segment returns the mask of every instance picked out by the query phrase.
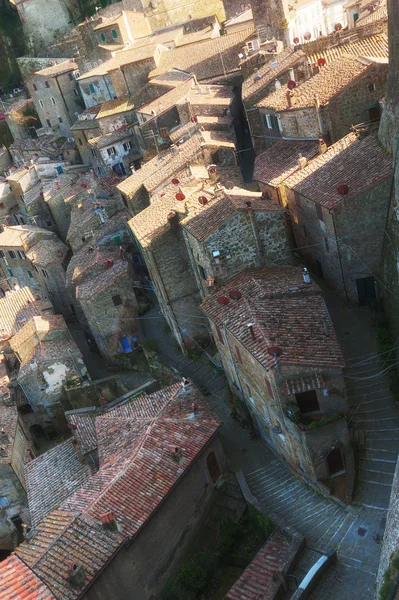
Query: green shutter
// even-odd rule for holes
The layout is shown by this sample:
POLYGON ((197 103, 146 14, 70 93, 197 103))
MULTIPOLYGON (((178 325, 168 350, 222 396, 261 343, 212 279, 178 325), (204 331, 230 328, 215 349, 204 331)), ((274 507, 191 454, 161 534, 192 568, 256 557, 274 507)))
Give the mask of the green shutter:
POLYGON ((106 37, 104 33, 100 33, 100 37, 102 41, 106 41, 106 37))
POLYGON ((31 278, 33 278, 33 273, 32 272, 28 270, 28 276, 31 278))
POLYGON ((118 34, 116 30, 112 30, 112 37, 116 39, 118 36, 118 34))
POLYGON ((9 276, 12 277, 13 277, 13 271, 10 269, 8 269, 9 276))
POLYGON ((117 235, 113 237, 115 244, 119 246, 121 245, 122 241, 121 235, 117 235))
POLYGON ((91 83, 89 83, 89 88, 90 92, 94 94, 95 93, 95 89, 93 84, 91 83))

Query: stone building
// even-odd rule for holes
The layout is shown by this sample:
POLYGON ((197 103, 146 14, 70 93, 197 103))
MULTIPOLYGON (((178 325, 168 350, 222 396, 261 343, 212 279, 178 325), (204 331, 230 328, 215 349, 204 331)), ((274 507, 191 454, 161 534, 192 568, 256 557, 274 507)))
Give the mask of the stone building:
POLYGON ((33 289, 43 298, 49 298, 57 311, 67 316, 71 314, 70 302, 66 294, 64 261, 69 250, 57 237, 54 233, 32 226, 24 225, 11 227, 5 226, 0 234, 0 259, 1 267, 11 289, 27 286, 33 289))
POLYGON ((380 107, 379 100, 384 93, 387 75, 387 60, 349 56, 342 56, 320 67, 320 72, 302 83, 297 84, 292 90, 284 86, 270 94, 257 104, 260 114, 259 118, 262 124, 265 147, 269 146, 280 138, 289 139, 307 138, 316 139, 322 137, 328 142, 335 142, 348 133, 353 124, 378 122, 380 115, 380 107))
MULTIPOLYGON (((26 577, 25 590, 41 581, 55 598, 108 598, 112 600, 126 600, 132 596, 146 600, 158 594, 196 536, 197 528, 207 510, 225 470, 225 460, 219 436, 220 423, 211 412, 197 390, 191 386, 178 383, 148 396, 144 395, 91 419, 86 429, 76 430, 76 443, 66 442, 34 461, 28 471, 32 487, 33 529, 29 539, 20 545, 15 555, 29 567, 32 576, 26 577), (81 454, 78 440, 87 438, 90 445, 98 448, 99 470, 85 468, 71 453, 81 454), (32 543, 40 543, 41 553, 32 552, 32 543), (48 569, 56 557, 57 569, 48 569), (51 478, 45 477, 50 464, 51 478), (116 428, 119 433, 117 437, 112 433, 116 428)), ((8 562, 0 566, 0 573, 7 594, 14 584, 3 572, 9 573, 13 566, 8 562)))
POLYGON ((224 369, 233 394, 237 397, 237 411, 249 413, 256 428, 275 452, 283 458, 307 481, 330 493, 345 489, 345 498, 350 501, 354 482, 354 460, 347 422, 345 416, 348 409, 343 375, 344 359, 320 290, 309 278, 305 282, 299 267, 279 267, 270 269, 244 271, 204 301, 200 307, 208 318, 224 369))
POLYGON ((393 561, 396 563, 399 548, 399 530, 398 526, 399 522, 398 518, 399 512, 399 479, 398 464, 396 465, 394 477, 386 521, 386 525, 382 542, 381 556, 377 578, 377 594, 381 597, 382 586, 387 589, 388 594, 392 594, 396 588, 395 580, 396 566, 392 568, 393 561))
POLYGON ((5 117, 8 127, 14 140, 22 138, 22 139, 29 138, 34 132, 35 128, 34 125, 38 126, 38 122, 34 116, 36 112, 34 108, 33 101, 31 98, 27 99, 24 98, 11 105, 9 109, 6 110, 5 117))
POLYGON ((54 420, 62 418, 63 412, 60 402, 64 392, 64 386, 79 387, 87 377, 87 371, 80 352, 73 339, 62 316, 58 315, 33 316, 10 340, 10 346, 18 358, 20 364, 16 379, 17 383, 22 389, 29 404, 39 420, 42 427, 47 427, 53 424, 54 420))
POLYGON ((2 372, 0 391, 2 398, 0 402, 0 475, 1 479, 0 490, 0 552, 2 557, 14 550, 23 539, 23 531, 22 524, 29 522, 29 513, 25 487, 26 489, 24 466, 34 455, 34 449, 19 417, 17 407, 3 399, 4 393, 4 376, 2 372))
POLYGON ((251 5, 257 36, 262 41, 275 39, 280 40, 286 40, 289 18, 288 2, 285 0, 252 0, 251 5))
POLYGON ((289 211, 298 252, 308 265, 339 295, 349 303, 365 304, 377 301, 377 280, 380 274, 385 225, 387 216, 392 173, 392 160, 380 148, 376 138, 371 134, 360 137, 350 134, 306 164, 306 158, 301 159, 303 168, 297 170, 284 181, 284 193, 283 204, 289 211))
POLYGON ((82 112, 83 108, 82 100, 76 80, 79 73, 77 64, 71 60, 67 60, 36 72, 27 84, 28 88, 41 122, 43 126, 51 128, 57 138, 64 137, 70 137, 70 128, 75 119, 76 113, 82 112))

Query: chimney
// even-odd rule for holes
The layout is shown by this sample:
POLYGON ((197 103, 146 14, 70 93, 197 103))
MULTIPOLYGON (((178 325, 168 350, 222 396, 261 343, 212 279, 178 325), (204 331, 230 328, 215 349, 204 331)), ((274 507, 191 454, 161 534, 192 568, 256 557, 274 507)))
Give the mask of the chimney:
POLYGON ((281 89, 281 83, 276 77, 274 84, 275 82, 275 90, 277 91, 281 89))
POLYGON ((256 338, 255 333, 253 328, 254 324, 255 323, 248 323, 247 326, 250 332, 252 339, 255 340, 256 338))
POLYGON ((75 563, 71 563, 67 571, 68 575, 68 580, 71 585, 76 588, 82 588, 85 582, 86 574, 83 565, 75 563))
POLYGON ((287 90, 286 95, 287 102, 287 106, 290 108, 292 107, 292 95, 290 90, 287 90))
POLYGON ((168 214, 167 219, 170 226, 170 229, 176 232, 179 230, 179 216, 177 212, 176 211, 172 211, 168 214))
POLYGON ((99 516, 102 524, 102 527, 107 530, 116 531, 118 530, 118 524, 116 519, 115 516, 112 511, 108 511, 99 516))
POLYGON ((323 138, 319 138, 318 142, 319 152, 320 154, 324 154, 327 150, 327 145, 323 138))
POLYGON ((320 104, 319 97, 317 93, 315 93, 314 96, 314 104, 316 109, 319 109, 320 108, 320 104))
POLYGON ((306 284, 310 284, 311 282, 310 276, 308 271, 306 267, 303 267, 302 271, 303 273, 303 280, 306 284))
POLYGON ((299 154, 298 157, 298 164, 300 169, 304 169, 307 165, 307 161, 306 157, 302 156, 302 154, 299 154))

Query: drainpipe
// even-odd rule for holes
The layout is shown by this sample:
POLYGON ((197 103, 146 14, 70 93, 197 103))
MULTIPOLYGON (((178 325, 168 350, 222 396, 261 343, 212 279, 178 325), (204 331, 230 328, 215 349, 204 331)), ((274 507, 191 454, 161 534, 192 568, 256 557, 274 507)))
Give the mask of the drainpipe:
POLYGON ((340 267, 341 271, 342 280, 344 288, 345 296, 348 307, 350 307, 350 303, 349 299, 346 285, 344 275, 341 256, 338 239, 337 235, 335 219, 333 211, 329 213, 331 214, 333 220, 334 232, 335 237, 336 241, 339 260, 340 267))

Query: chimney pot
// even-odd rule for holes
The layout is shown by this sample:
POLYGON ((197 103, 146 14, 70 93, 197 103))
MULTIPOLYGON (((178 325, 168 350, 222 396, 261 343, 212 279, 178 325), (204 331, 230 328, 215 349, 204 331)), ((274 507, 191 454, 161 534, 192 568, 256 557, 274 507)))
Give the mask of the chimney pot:
POLYGON ((305 267, 302 269, 303 273, 303 280, 306 284, 310 284, 311 282, 310 276, 308 271, 306 267, 305 267))
POLYGON ((252 323, 248 323, 247 326, 250 332, 252 339, 256 340, 256 336, 253 328, 254 324, 252 323))
POLYGON ((287 105, 289 108, 292 107, 292 95, 290 90, 286 90, 288 91, 286 93, 287 105))
POLYGON ((300 169, 304 169, 307 165, 307 161, 306 157, 302 156, 302 154, 299 154, 298 157, 298 164, 300 169))

